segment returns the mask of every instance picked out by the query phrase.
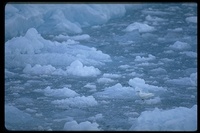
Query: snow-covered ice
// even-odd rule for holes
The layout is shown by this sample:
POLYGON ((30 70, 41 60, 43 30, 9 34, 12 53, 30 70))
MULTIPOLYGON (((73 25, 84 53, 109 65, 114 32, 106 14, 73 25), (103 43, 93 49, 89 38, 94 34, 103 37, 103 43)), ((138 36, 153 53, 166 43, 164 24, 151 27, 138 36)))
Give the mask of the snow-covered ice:
POLYGON ((198 81, 197 63, 198 57, 197 44, 197 18, 197 3, 135 3, 119 4, 111 3, 107 4, 99 3, 94 4, 90 3, 81 4, 71 3, 46 4, 40 3, 36 4, 30 3, 7 3, 5 7, 5 40, 4 44, 5 56, 4 74, 5 81, 4 83, 5 93, 4 92, 5 114, 4 124, 7 130, 32 131, 129 131, 197 131, 197 93, 198 81))
POLYGON ((197 105, 195 105, 191 108, 181 107, 177 107, 173 109, 165 110, 164 110, 157 108, 151 111, 146 111, 142 112, 140 116, 134 121, 136 122, 132 124, 135 125, 131 127, 130 130, 148 131, 183 131, 181 130, 188 131, 196 131, 197 129, 197 105), (150 120, 152 124, 147 124, 150 120))
POLYGON ((135 23, 130 24, 124 31, 130 32, 134 30, 137 30, 142 33, 145 32, 151 32, 155 30, 155 28, 146 24, 144 24, 137 22, 133 22, 135 23))

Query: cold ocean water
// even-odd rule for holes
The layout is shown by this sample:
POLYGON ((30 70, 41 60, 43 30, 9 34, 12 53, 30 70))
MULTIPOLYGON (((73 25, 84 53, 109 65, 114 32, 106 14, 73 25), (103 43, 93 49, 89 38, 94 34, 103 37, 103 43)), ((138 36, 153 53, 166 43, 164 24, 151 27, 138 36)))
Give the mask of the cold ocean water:
POLYGON ((110 130, 157 131, 193 131, 197 130, 197 4, 193 3, 180 3, 176 4, 172 3, 160 4, 148 3, 150 4, 104 5, 73 5, 65 4, 60 5, 14 4, 7 4, 5 7, 5 127, 9 130, 51 130, 55 131, 68 130, 101 130, 106 131, 110 130), (154 94, 150 98, 137 93, 146 93, 143 95, 154 94))

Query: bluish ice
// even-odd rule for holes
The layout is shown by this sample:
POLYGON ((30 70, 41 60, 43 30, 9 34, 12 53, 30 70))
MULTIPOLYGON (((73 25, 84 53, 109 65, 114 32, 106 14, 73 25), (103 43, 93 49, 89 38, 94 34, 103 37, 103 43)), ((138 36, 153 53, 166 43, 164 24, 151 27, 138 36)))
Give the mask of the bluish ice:
POLYGON ((14 4, 10 3, 5 6, 5 127, 9 130, 38 130, 53 131, 74 130, 127 131, 193 131, 197 130, 197 3, 149 3, 138 4, 134 3, 130 4, 14 4))

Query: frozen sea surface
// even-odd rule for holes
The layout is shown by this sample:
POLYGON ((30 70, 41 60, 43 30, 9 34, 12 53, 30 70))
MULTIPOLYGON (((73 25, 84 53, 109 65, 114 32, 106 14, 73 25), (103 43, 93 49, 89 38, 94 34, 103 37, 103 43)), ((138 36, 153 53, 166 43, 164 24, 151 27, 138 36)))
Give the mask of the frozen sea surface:
POLYGON ((111 130, 156 131, 193 131, 197 130, 197 4, 193 3, 163 4, 156 4, 152 4, 102 5, 93 4, 91 5, 85 5, 79 4, 75 5, 65 4, 59 5, 15 4, 7 4, 5 8, 5 122, 5 127, 9 130, 46 130, 50 131, 75 130, 100 130, 107 131, 111 130))

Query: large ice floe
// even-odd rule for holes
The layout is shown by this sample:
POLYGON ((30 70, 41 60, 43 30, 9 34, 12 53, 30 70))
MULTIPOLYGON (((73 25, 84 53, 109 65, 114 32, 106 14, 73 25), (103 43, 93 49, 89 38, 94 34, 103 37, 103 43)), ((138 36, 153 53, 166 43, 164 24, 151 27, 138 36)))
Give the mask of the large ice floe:
MULTIPOLYGON (((63 42, 61 43, 48 40, 44 39, 37 31, 35 28, 30 28, 24 36, 17 37, 10 40, 6 42, 5 47, 5 56, 6 60, 5 63, 6 67, 25 67, 27 64, 34 65, 38 64, 41 65, 66 66, 73 62, 73 61, 77 59, 84 62, 86 64, 101 65, 105 62, 111 61, 110 56, 106 54, 103 53, 95 48, 91 48, 86 46, 80 45, 75 42, 73 43, 63 42)), ((49 69, 53 70, 53 67, 48 66, 49 69)), ((33 69, 40 66, 36 65, 33 69)), ((85 70, 88 67, 84 67, 85 70)))
POLYGON ((142 4, 135 3, 123 4, 95 4, 69 3, 47 4, 40 3, 36 4, 20 3, 8 3, 5 7, 5 40, 4 44, 5 56, 5 64, 4 68, 5 78, 4 109, 5 115, 4 124, 7 130, 48 131, 159 131, 197 131, 197 89, 198 85, 197 58, 197 3, 176 3, 164 4, 160 3, 142 4))
POLYGON ((197 130, 197 105, 195 105, 191 108, 181 107, 177 107, 173 109, 165 110, 160 109, 156 108, 154 110, 150 111, 146 111, 142 112, 140 116, 134 121, 133 120, 133 125, 130 129, 130 130, 139 131, 183 131, 181 130, 188 131, 193 131, 197 130), (148 123, 151 122, 151 124, 148 123))

